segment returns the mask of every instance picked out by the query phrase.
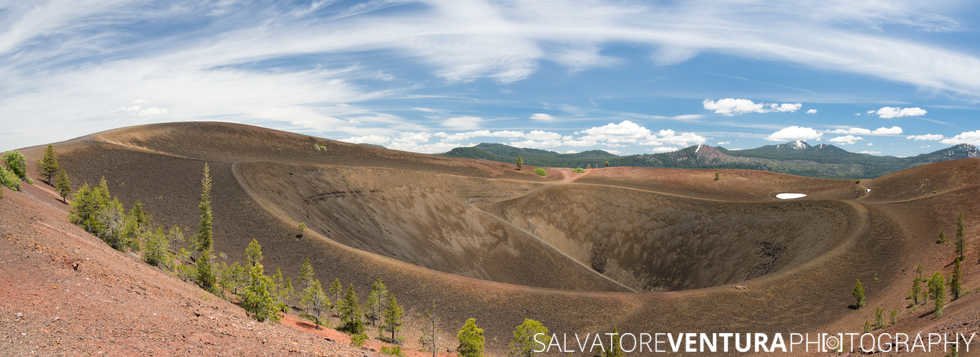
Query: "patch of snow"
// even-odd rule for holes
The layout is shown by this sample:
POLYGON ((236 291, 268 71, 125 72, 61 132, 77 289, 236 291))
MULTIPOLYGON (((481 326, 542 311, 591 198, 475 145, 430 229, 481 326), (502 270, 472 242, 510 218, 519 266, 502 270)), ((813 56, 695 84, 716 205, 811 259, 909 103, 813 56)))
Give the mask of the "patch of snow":
POLYGON ((808 195, 801 193, 780 193, 775 196, 779 199, 787 200, 788 199, 796 199, 805 197, 808 195))
POLYGON ((696 149, 695 153, 698 153, 702 147, 702 144, 699 144, 696 149))
POLYGON ((794 148, 797 150, 802 150, 807 148, 808 147, 807 143, 801 140, 796 140, 794 143, 794 148))

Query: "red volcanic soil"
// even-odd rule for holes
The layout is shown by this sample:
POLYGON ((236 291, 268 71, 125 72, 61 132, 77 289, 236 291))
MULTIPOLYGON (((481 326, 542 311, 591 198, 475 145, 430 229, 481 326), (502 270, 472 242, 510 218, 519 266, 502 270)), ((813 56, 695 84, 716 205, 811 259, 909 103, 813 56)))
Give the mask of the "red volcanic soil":
MULTIPOLYGON (((553 168, 545 178, 507 164, 399 152, 241 125, 210 123, 180 123, 124 128, 55 145, 75 184, 106 178, 113 193, 128 205, 140 199, 158 223, 196 228, 199 170, 208 161, 214 176, 215 243, 217 250, 236 260, 252 237, 263 244, 266 266, 293 276, 304 258, 311 258, 320 280, 351 282, 364 298, 372 280, 381 277, 406 309, 405 342, 416 348, 425 309, 435 305, 442 351, 454 347, 456 329, 470 316, 486 329, 488 352, 505 352, 512 328, 526 318, 542 320, 554 333, 603 332, 614 329, 637 332, 718 331, 827 331, 860 332, 876 307, 899 311, 899 331, 976 331, 980 318, 978 247, 980 243, 980 158, 926 165, 871 180, 826 180, 746 170, 686 170, 614 167, 590 170, 582 174, 553 168), (943 318, 933 318, 926 306, 906 307, 914 267, 921 264, 924 272, 951 274, 952 246, 934 243, 940 230, 952 238, 957 214, 963 213, 967 226, 966 297, 950 303, 943 318), (865 283, 869 305, 861 310, 848 309, 855 278, 865 283), (805 192, 807 198, 785 201, 774 198, 778 192, 805 192), (306 236, 297 240, 294 227, 302 221, 310 228, 306 236), (592 270, 597 251, 605 272, 592 270)), ((160 336, 161 351, 217 352, 220 345, 243 354, 270 348, 350 352, 338 335, 333 343, 289 317, 285 326, 252 323, 236 308, 112 249, 65 222, 64 206, 29 185, 25 193, 10 193, 0 201, 3 289, 0 334, 25 340, 13 351, 26 353, 59 342, 93 353, 122 344, 130 354, 144 351, 138 335, 160 336), (61 325, 49 321, 84 320, 59 334, 42 334, 61 325), (12 323, 18 309, 28 318, 12 323), (87 285, 104 294, 85 295, 87 285), (72 261, 83 261, 77 272, 70 268, 72 261)), ((34 177, 42 148, 26 149, 34 177)))
POLYGON ((44 355, 299 355, 361 356, 362 352, 344 344, 275 324, 257 322, 246 316, 243 310, 165 272, 144 264, 135 256, 114 250, 95 237, 67 222, 66 207, 47 190, 24 184, 24 192, 6 192, 0 202, 0 348, 1 354, 13 356, 44 355))

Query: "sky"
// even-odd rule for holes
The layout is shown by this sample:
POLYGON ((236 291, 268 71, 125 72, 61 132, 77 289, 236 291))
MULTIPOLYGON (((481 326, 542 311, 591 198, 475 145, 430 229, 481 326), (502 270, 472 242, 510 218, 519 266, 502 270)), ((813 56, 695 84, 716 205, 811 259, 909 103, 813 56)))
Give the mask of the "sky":
POLYGON ((665 152, 700 144, 740 149, 798 140, 837 145, 849 151, 905 157, 963 143, 980 145, 980 8, 967 1, 664 1, 458 0, 436 1, 276 1, 0 0, 0 150, 49 143, 118 127, 172 121, 223 121, 244 123, 408 151, 434 153, 488 141, 568 153, 596 149, 622 154, 665 152))

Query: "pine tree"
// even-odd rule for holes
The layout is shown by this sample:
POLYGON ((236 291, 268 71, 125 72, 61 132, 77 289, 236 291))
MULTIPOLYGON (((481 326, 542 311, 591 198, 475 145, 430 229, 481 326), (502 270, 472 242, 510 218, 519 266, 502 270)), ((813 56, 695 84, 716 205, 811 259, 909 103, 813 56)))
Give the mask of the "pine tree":
POLYGON ((257 261, 250 269, 250 282, 244 291, 242 298, 242 305, 257 321, 277 321, 281 318, 280 313, 280 309, 272 293, 273 287, 272 281, 269 277, 264 275, 264 269, 261 263, 257 261))
POLYGON ((288 311, 288 302, 293 292, 293 288, 291 279, 286 279, 280 267, 277 267, 275 272, 272 277, 272 280, 275 287, 275 295, 281 306, 280 307, 284 313, 288 311))
POLYGON ((343 295, 343 287, 339 279, 340 278, 335 278, 330 287, 328 291, 332 300, 336 302, 334 306, 335 313, 339 313, 339 308, 342 303, 343 295))
POLYGON ((263 256, 261 247, 257 240, 252 239, 248 245, 245 250, 245 265, 249 268, 257 264, 261 263, 263 256))
POLYGON ((609 349, 604 352, 604 357, 623 357, 625 354, 622 348, 620 341, 620 334, 618 333, 618 329, 614 329, 611 339, 611 345, 609 349))
POLYGON ((102 178, 98 186, 89 187, 86 183, 81 187, 76 194, 75 200, 71 201, 71 210, 69 218, 72 223, 79 225, 87 231, 97 235, 103 230, 98 219, 98 215, 110 204, 110 194, 106 180, 102 178))
POLYGON ((960 298, 961 292, 962 279, 961 262, 959 259, 956 259, 954 263, 954 268, 950 283, 951 294, 954 301, 960 298))
POLYGON ((97 211, 95 219, 96 229, 96 235, 113 248, 119 250, 123 250, 125 246, 124 234, 125 222, 125 211, 121 202, 117 199, 112 199, 110 202, 97 211))
POLYGON ((919 298, 921 293, 921 279, 917 276, 918 277, 914 277, 913 282, 912 288, 911 295, 913 301, 913 305, 917 305, 921 302, 919 302, 919 298))
POLYGON ((209 165, 205 163, 203 169, 201 184, 201 194, 199 204, 200 215, 199 226, 199 230, 197 236, 197 251, 202 252, 213 248, 213 214, 211 204, 211 200, 212 178, 210 174, 209 165))
POLYGON ((149 218, 145 211, 141 202, 137 201, 126 215, 122 237, 122 243, 126 246, 133 250, 139 250, 141 242, 140 241, 149 228, 149 218))
POLYGON ((881 329, 885 327, 884 311, 882 307, 877 307, 874 314, 875 320, 874 327, 877 331, 877 329, 881 329))
POLYGON ((314 279, 314 271, 309 258, 305 258, 300 268, 298 277, 300 286, 304 289, 310 286, 314 279))
POLYGON ((476 325, 476 318, 468 318, 465 322, 461 329, 458 331, 457 336, 458 341, 457 352, 460 357, 482 357, 483 355, 485 339, 484 334, 484 330, 476 325))
POLYGON ((427 327, 423 331, 419 338, 419 343, 423 348, 427 347, 432 354, 432 357, 437 357, 437 338, 436 334, 437 322, 437 317, 435 313, 435 302, 433 301, 431 306, 424 314, 425 320, 427 327))
POLYGON ((237 296, 241 293, 242 289, 249 283, 249 272, 239 262, 235 262, 220 270, 219 281, 222 289, 227 289, 237 296))
POLYGON ((364 327, 360 305, 360 302, 352 283, 348 287, 339 308, 342 325, 340 329, 351 334, 362 334, 364 331, 364 327))
POLYGON ((169 239, 162 228, 156 228, 158 229, 147 237, 143 251, 143 258, 146 263, 156 266, 168 266, 170 263, 170 254, 168 249, 169 245, 169 239))
POLYGON ((328 309, 330 305, 330 301, 323 289, 322 285, 318 279, 312 279, 304 290, 301 302, 306 316, 313 319, 318 330, 321 325, 322 327, 321 314, 328 309))
POLYGON ((179 226, 175 225, 168 230, 168 239, 171 245, 170 249, 175 252, 176 252, 183 248, 181 247, 185 242, 185 237, 182 230, 179 226))
POLYGON ((199 253, 196 263, 197 267, 197 281, 198 285, 208 291, 212 291, 215 286, 215 277, 213 269, 211 265, 213 244, 213 215, 211 205, 211 197, 212 179, 210 173, 208 164, 205 163, 202 176, 201 185, 201 194, 199 206, 200 214, 200 225, 197 237, 197 250, 199 253))
POLYGON ((41 175, 44 177, 45 181, 49 184, 53 183, 52 179, 59 169, 60 168, 56 156, 54 149, 52 145, 48 145, 46 149, 40 164, 41 175))
POLYGON ((515 161, 517 171, 518 170, 522 170, 522 169, 524 165, 524 161, 523 157, 519 156, 518 155, 515 161))
POLYGON ((384 325, 383 323, 384 330, 390 333, 390 342, 394 343, 398 343, 397 334, 401 327, 402 323, 403 313, 404 313, 402 308, 398 303, 396 297, 392 294, 388 294, 388 298, 383 315, 384 319, 384 325))
POLYGON ((934 313, 937 318, 942 316, 944 307, 946 302, 945 291, 945 278, 940 272, 936 272, 931 278, 929 283, 930 293, 935 305, 934 313))
POLYGON ((371 325, 376 326, 381 330, 380 320, 385 310, 385 304, 388 292, 386 286, 380 278, 377 278, 374 283, 373 283, 367 299, 367 306, 366 317, 371 325))
POLYGON ((946 243, 946 239, 944 231, 941 231, 938 236, 936 243, 937 244, 942 244, 946 243))
POLYGON ((55 186, 64 203, 68 203, 67 199, 69 198, 72 189, 72 185, 69 176, 65 170, 61 169, 58 173, 55 183, 55 186))
POLYGON ((540 321, 525 318, 523 322, 515 327, 513 333, 513 337, 510 343, 510 356, 519 357, 530 357, 538 346, 534 336, 540 334, 548 337, 549 331, 540 321))
POLYGON ((855 306, 854 304, 855 309, 859 309, 864 306, 866 303, 865 290, 861 281, 858 279, 852 292, 852 296, 856 299, 855 306))
POLYGON ((196 281, 199 286, 204 289, 211 292, 215 291, 216 283, 216 277, 213 268, 213 253, 211 248, 200 253, 195 263, 196 267, 196 281))

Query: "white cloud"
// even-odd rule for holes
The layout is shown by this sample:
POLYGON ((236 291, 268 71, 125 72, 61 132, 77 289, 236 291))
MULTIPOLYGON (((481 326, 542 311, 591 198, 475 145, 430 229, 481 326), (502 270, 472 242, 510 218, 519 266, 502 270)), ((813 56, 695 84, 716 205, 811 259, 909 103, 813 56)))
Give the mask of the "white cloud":
POLYGON ((836 134, 862 135, 883 136, 888 136, 899 135, 903 133, 903 129, 898 126, 894 126, 890 127, 880 127, 874 130, 856 127, 848 127, 838 128, 827 131, 827 133, 836 134))
POLYGON ((802 108, 802 103, 782 103, 780 104, 768 104, 769 110, 777 112, 795 112, 802 108))
POLYGON ((923 134, 919 135, 912 135, 905 137, 909 140, 920 141, 937 141, 941 140, 945 137, 944 136, 939 134, 923 134))
POLYGON ((655 153, 660 153, 671 152, 676 151, 681 149, 681 147, 661 146, 656 146, 652 148, 651 148, 650 152, 655 153))
POLYGON ((381 135, 373 134, 369 135, 350 137, 340 140, 343 141, 352 143, 363 144, 384 145, 389 143, 390 139, 388 137, 381 135))
POLYGON ((474 130, 479 128, 483 120, 479 117, 473 116, 459 116, 455 117, 451 117, 446 119, 442 122, 442 126, 450 129, 457 130, 474 130))
POLYGON ((131 105, 119 108, 119 111, 124 113, 141 117, 149 117, 169 114, 169 109, 155 106, 147 106, 145 100, 134 100, 131 105))
POLYGON ((962 132, 954 136, 940 141, 941 143, 953 145, 958 144, 969 144, 977 146, 980 146, 980 130, 970 131, 962 132))
MULTIPOLYGON (((243 3, 174 1, 154 3, 122 0, 88 1, 6 1, 0 8, 0 78, 4 78, 0 123, 26 133, 3 143, 7 145, 35 144, 121 125, 170 120, 222 120, 286 123, 292 128, 323 131, 335 136, 394 135, 420 126, 372 108, 366 102, 416 88, 371 90, 356 84, 360 78, 399 79, 372 68, 357 69, 360 73, 287 67, 268 72, 241 65, 306 56, 310 57, 382 52, 398 60, 421 65, 443 80, 465 82, 486 78, 504 83, 527 79, 546 61, 557 61, 577 71, 619 63, 616 59, 602 55, 602 48, 614 43, 655 50, 658 64, 682 63, 700 52, 790 63, 821 70, 843 71, 973 97, 980 93, 980 60, 971 52, 899 37, 879 29, 884 25, 943 31, 959 28, 951 16, 959 5, 933 2, 818 2, 787 4, 735 0, 710 2, 627 2, 520 1, 516 2, 434 1, 393 11, 371 12, 391 5, 384 0, 345 8, 340 4, 330 6, 338 14, 316 19, 320 6, 291 9, 275 6, 246 10, 243 3), (137 31, 142 24, 170 25, 173 21, 210 24, 203 27, 172 27, 176 32, 137 31), (122 111, 137 97, 154 99, 143 113, 122 111), (27 117, 40 124, 14 122, 27 117)), ((791 105, 759 103, 762 111, 798 110, 791 105)))
POLYGON ((691 120, 695 120, 703 118, 703 115, 699 114, 679 114, 681 115, 676 115, 669 117, 670 119, 684 121, 691 120))
POLYGON ((849 145, 857 143, 859 141, 863 140, 863 138, 858 136, 850 135, 846 135, 844 136, 840 136, 832 138, 828 141, 835 143, 849 145))
POLYGON ((546 113, 534 113, 528 118, 532 120, 543 121, 550 121, 554 119, 555 118, 551 115, 546 113))
POLYGON ((806 114, 811 114, 809 115, 816 114, 818 112, 817 109, 816 109, 811 108, 806 111, 806 114))
POLYGON ((822 133, 812 128, 797 126, 790 126, 781 129, 771 134, 767 138, 767 140, 781 142, 803 140, 817 140, 822 137, 822 133))
POLYGON ((841 128, 833 129, 826 132, 834 134, 845 134, 866 135, 870 135, 872 131, 869 129, 854 127, 847 127, 841 128))
POLYGON ((913 117, 926 115, 927 111, 918 107, 892 107, 887 106, 879 108, 877 111, 869 111, 868 114, 876 114, 880 118, 885 119, 889 119, 907 117, 913 117))
POLYGON ((388 135, 372 134, 348 137, 342 141, 374 144, 400 150, 430 153, 445 152, 458 146, 468 146, 467 142, 490 141, 503 141, 512 146, 542 149, 567 151, 573 149, 580 151, 588 148, 620 152, 614 148, 627 148, 633 151, 649 152, 670 151, 680 148, 704 143, 706 139, 698 134, 689 132, 679 132, 669 129, 653 131, 632 121, 625 120, 618 123, 609 123, 605 125, 592 127, 565 135, 554 131, 540 130, 521 131, 511 130, 474 130, 451 133, 443 132, 430 133, 426 132, 409 132, 393 133, 388 135))
POLYGON ((890 127, 881 127, 876 129, 872 131, 871 135, 887 136, 894 135, 899 135, 903 133, 903 128, 896 126, 890 127))
POLYGON ((705 110, 709 110, 717 114, 729 116, 734 115, 753 113, 784 112, 794 112, 798 110, 802 107, 802 103, 756 103, 749 99, 739 98, 723 98, 716 100, 705 99, 702 103, 705 110))

